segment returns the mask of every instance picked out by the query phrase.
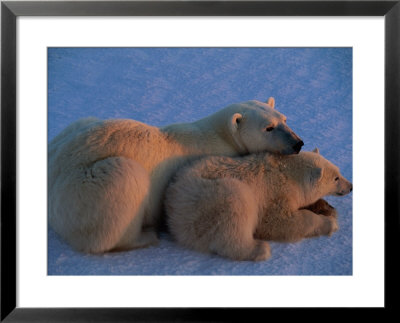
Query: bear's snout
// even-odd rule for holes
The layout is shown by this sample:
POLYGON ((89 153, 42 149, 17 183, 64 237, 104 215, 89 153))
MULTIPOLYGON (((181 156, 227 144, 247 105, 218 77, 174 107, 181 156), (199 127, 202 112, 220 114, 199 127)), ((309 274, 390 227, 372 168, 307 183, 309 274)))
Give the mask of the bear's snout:
POLYGON ((351 191, 352 193, 352 183, 348 182, 348 183, 345 188, 341 189, 340 191, 336 193, 336 195, 341 196, 343 196, 349 194, 351 191))
POLYGON ((297 154, 299 153, 301 149, 304 144, 305 143, 301 140, 297 142, 293 147, 294 152, 297 154))

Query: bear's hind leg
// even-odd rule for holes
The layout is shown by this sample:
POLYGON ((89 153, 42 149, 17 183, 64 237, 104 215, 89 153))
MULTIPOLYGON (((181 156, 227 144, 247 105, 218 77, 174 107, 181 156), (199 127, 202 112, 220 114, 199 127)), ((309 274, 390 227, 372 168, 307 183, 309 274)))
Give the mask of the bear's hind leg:
MULTIPOLYGON (((234 227, 230 226, 228 235, 224 236, 220 236, 216 239, 212 239, 210 242, 210 251, 211 251, 220 255, 234 260, 251 261, 258 261, 267 260, 271 256, 270 245, 265 241, 253 238, 253 232, 250 232, 245 228, 238 226, 234 227)), ((234 217, 239 215, 235 213, 234 217)), ((219 228, 221 229, 225 232, 225 229, 219 228)))
POLYGON ((100 253, 109 251, 117 247, 132 248, 150 244, 149 234, 144 235, 147 239, 141 237, 142 226, 145 208, 147 203, 150 183, 149 175, 143 167, 133 160, 122 157, 111 157, 98 161, 89 167, 83 167, 67 174, 59 182, 56 191, 52 192, 51 213, 49 217, 50 225, 77 250, 93 253, 100 253))
POLYGON ((210 251, 235 260, 241 260, 260 261, 268 259, 271 254, 269 244, 265 241, 254 239, 254 233, 258 218, 258 211, 257 204, 250 188, 245 184, 234 179, 219 180, 224 188, 224 194, 217 194, 216 198, 225 202, 218 215, 219 220, 217 223, 214 234, 210 242, 210 251), (224 199, 223 195, 229 197, 224 199))

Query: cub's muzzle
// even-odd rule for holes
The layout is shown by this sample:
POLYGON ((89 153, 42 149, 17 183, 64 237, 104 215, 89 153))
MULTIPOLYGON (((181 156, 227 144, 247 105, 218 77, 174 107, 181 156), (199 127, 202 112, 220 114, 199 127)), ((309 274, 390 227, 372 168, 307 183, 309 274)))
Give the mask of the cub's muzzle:
POLYGON ((349 194, 351 191, 352 193, 352 184, 349 182, 347 186, 348 187, 343 188, 343 189, 336 193, 336 195, 341 196, 343 196, 349 194))

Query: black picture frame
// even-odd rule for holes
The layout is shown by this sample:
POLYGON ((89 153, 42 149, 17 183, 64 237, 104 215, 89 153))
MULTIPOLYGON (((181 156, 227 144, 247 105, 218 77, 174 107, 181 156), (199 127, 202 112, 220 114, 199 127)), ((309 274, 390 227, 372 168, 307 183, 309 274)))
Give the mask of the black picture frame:
MULTIPOLYGON (((400 196, 399 191, 399 179, 400 151, 399 147, 400 73, 400 1, 271 1, 85 1, 72 2, 46 1, 2 1, 1 6, 1 321, 10 322, 79 322, 94 321, 107 322, 150 321, 237 321, 243 312, 255 319, 267 309, 230 309, 216 308, 212 309, 144 308, 16 308, 16 191, 17 187, 16 174, 16 44, 16 20, 18 16, 384 16, 385 22, 385 176, 385 308, 377 310, 380 316, 382 311, 395 311, 397 306, 396 297, 399 280, 397 270, 398 241, 400 224, 399 213, 400 196)), ((272 311, 282 311, 282 309, 268 309, 272 311)))

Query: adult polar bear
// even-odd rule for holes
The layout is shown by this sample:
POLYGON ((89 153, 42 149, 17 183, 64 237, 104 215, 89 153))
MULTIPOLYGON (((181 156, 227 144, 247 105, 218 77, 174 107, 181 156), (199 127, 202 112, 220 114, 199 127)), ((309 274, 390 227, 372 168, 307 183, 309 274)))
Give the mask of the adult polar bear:
POLYGON ((274 98, 269 98, 268 102, 250 101, 231 105, 210 116, 193 123, 176 124, 160 128, 155 127, 131 120, 112 120, 102 121, 94 118, 80 120, 70 125, 49 144, 48 161, 49 224, 57 233, 77 250, 94 253, 143 247, 156 242, 158 238, 153 228, 159 220, 162 210, 162 198, 169 180, 178 167, 193 157, 210 154, 233 156, 262 151, 277 152, 283 154, 298 153, 303 145, 302 141, 286 124, 286 117, 274 109, 274 98))

